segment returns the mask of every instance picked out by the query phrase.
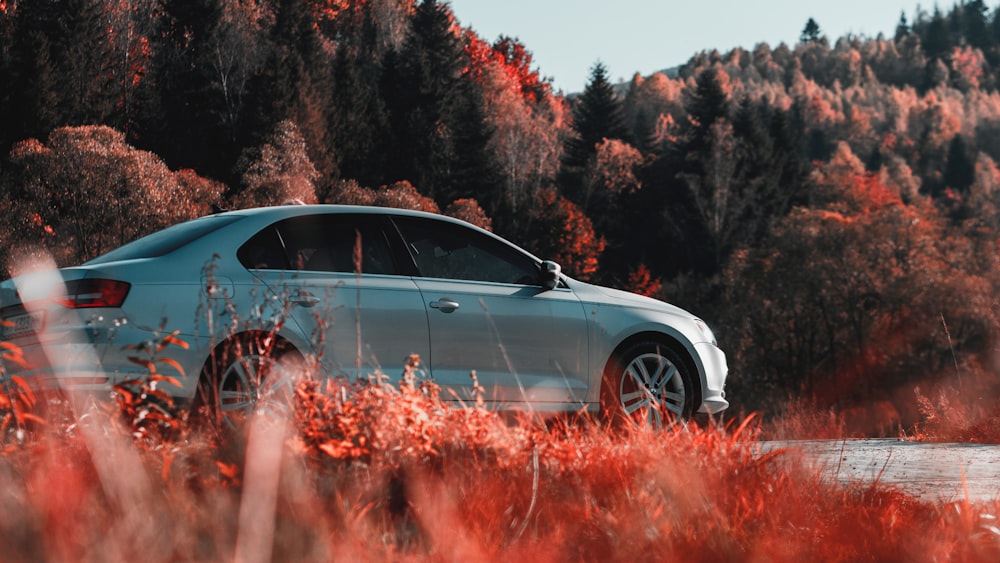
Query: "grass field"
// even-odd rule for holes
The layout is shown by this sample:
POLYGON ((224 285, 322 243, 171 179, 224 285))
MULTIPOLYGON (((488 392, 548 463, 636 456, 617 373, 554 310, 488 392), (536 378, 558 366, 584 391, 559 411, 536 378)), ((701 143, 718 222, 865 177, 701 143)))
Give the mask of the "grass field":
POLYGON ((404 377, 401 387, 382 383, 305 382, 298 387, 292 417, 255 417, 241 434, 208 432, 174 409, 160 409, 143 393, 122 396, 117 403, 80 410, 38 409, 37 398, 11 387, 1 403, 5 438, 0 463, 0 552, 4 561, 329 561, 333 560, 732 561, 1000 561, 1000 502, 928 504, 881 485, 841 486, 786 451, 760 455, 756 443, 767 422, 752 416, 725 425, 608 429, 591 422, 506 420, 473 404, 453 409, 439 399, 435 385, 404 377))

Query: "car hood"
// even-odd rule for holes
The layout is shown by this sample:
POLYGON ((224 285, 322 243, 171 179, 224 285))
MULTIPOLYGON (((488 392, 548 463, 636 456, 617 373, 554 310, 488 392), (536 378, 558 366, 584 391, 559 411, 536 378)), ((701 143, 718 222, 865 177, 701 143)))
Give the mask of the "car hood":
POLYGON ((624 306, 640 308, 678 316, 695 320, 696 316, 677 306, 655 299, 629 292, 572 280, 572 288, 583 303, 613 306, 624 306))

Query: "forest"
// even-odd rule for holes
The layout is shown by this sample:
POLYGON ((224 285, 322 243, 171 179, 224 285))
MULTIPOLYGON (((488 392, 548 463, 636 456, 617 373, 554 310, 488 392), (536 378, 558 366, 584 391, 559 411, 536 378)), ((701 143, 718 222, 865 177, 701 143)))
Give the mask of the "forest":
POLYGON ((663 298, 709 319, 730 359, 729 395, 735 414, 800 409, 843 414, 848 432, 894 434, 920 418, 921 406, 961 405, 969 413, 994 414, 1000 376, 997 250, 1000 243, 1000 9, 978 0, 901 15, 892 37, 826 37, 819 21, 805 21, 798 43, 699 51, 679 68, 613 85, 606 67, 595 61, 583 93, 555 92, 528 46, 513 37, 483 38, 454 18, 446 1, 424 0, 0 0, 0 260, 45 249, 62 265, 79 263, 153 230, 217 210, 299 201, 397 206, 446 213, 492 230, 545 259, 556 260, 573 277, 663 298))

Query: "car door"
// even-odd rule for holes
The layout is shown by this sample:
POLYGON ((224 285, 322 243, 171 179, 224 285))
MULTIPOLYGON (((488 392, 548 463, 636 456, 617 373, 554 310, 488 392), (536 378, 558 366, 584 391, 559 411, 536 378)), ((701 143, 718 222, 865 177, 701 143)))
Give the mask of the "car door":
POLYGON ((386 235, 384 217, 364 214, 317 214, 286 219, 268 227, 249 240, 239 251, 239 259, 267 287, 270 297, 286 304, 288 312, 305 337, 312 342, 323 372, 328 375, 369 376, 379 370, 395 380, 402 374, 406 359, 413 353, 425 360, 430 354, 426 314, 420 292, 411 277, 398 275, 397 259, 386 235))
POLYGON ((475 371, 479 383, 485 390, 485 399, 496 407, 529 409, 566 408, 567 403, 579 404, 585 397, 588 381, 587 325, 583 307, 572 291, 565 287, 546 290, 539 285, 539 264, 535 259, 497 238, 456 223, 420 217, 395 217, 419 273, 414 279, 422 295, 427 311, 431 340, 430 368, 435 381, 446 388, 446 397, 463 400, 472 399, 471 372, 475 371))

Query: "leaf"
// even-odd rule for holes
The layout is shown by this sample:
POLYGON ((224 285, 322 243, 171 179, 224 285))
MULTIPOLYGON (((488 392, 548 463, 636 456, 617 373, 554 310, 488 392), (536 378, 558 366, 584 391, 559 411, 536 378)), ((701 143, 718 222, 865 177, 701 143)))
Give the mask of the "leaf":
MULTIPOLYGON (((156 361, 169 365, 174 368, 181 376, 185 376, 185 371, 178 361, 169 358, 161 358, 156 361)), ((179 387, 181 385, 171 378, 170 381, 179 387)))
POLYGON ((26 361, 20 348, 12 344, 5 342, 0 342, 0 347, 9 350, 1 355, 2 357, 7 360, 16 364, 24 369, 29 370, 31 369, 30 364, 26 361))
POLYGON ((216 461, 216 464, 220 473, 225 477, 231 480, 235 480, 238 476, 239 472, 239 467, 235 464, 228 464, 224 462, 220 461, 216 461))
POLYGON ((125 385, 120 384, 114 386, 116 392, 122 397, 122 401, 127 404, 132 402, 135 395, 132 391, 128 389, 125 385))
POLYGON ((189 349, 189 345, 187 342, 176 337, 180 331, 175 331, 170 334, 163 337, 163 342, 177 346, 183 349, 189 349))
POLYGON ((25 413, 21 413, 21 417, 22 421, 25 420, 29 420, 37 424, 46 424, 46 420, 32 413, 28 412, 23 412, 25 413))
POLYGON ((177 387, 183 387, 179 380, 173 377, 160 374, 155 374, 150 378, 154 381, 163 381, 171 384, 177 387))
POLYGON ((331 457, 337 459, 344 458, 349 451, 349 448, 344 446, 342 442, 332 440, 320 445, 319 449, 331 457))
POLYGON ((156 369, 155 364, 151 361, 136 357, 129 357, 128 360, 136 364, 144 367, 152 374, 156 374, 156 369))
POLYGON ((15 383, 18 387, 28 405, 32 405, 36 402, 36 398, 31 388, 23 377, 14 375, 16 376, 11 376, 11 381, 15 383))

